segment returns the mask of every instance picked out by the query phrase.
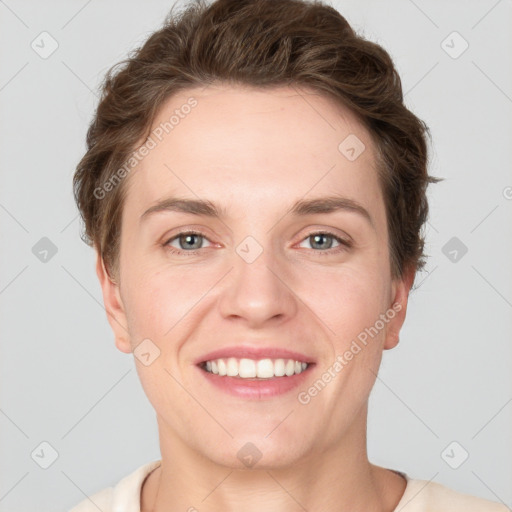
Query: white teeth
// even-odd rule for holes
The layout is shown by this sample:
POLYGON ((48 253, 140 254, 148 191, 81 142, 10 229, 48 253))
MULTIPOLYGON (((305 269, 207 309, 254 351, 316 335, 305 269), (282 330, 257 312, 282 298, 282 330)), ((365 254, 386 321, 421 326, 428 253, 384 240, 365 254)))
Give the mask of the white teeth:
POLYGON ((227 373, 227 369, 225 361, 223 359, 219 359, 217 362, 218 368, 218 374, 221 376, 225 376, 227 373))
POLYGON ((241 359, 239 363, 239 376, 243 378, 256 378, 256 364, 254 360, 246 359, 241 359))
POLYGON ((256 366, 257 378, 270 378, 274 376, 274 364, 271 359, 264 359, 258 361, 256 366))
POLYGON ((285 375, 285 363, 284 359, 277 359, 274 363, 274 375, 277 377, 281 377, 285 375))
POLYGON ((266 379, 275 377, 292 376, 301 373, 308 368, 308 363, 303 362, 290 359, 268 359, 254 360, 246 358, 239 359, 231 357, 227 359, 219 359, 207 361, 204 367, 206 371, 221 376, 226 376, 244 378, 255 378, 266 379))
POLYGON ((238 367, 238 363, 236 359, 234 358, 229 358, 227 361, 227 376, 238 376, 239 371, 238 367))

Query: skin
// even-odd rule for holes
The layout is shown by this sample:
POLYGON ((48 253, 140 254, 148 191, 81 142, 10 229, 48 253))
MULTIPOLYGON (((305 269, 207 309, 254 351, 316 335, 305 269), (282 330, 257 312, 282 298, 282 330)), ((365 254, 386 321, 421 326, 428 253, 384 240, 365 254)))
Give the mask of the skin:
POLYGON ((157 413, 162 465, 147 477, 141 492, 142 511, 186 510, 231 511, 290 511, 309 510, 392 511, 405 491, 406 483, 400 475, 369 463, 366 447, 367 405, 384 350, 395 347, 406 315, 408 295, 414 276, 412 269, 395 281, 391 277, 385 207, 375 165, 375 148, 369 134, 350 110, 311 90, 285 87, 264 90, 220 85, 185 90, 163 104, 153 126, 157 127, 192 96, 199 104, 139 163, 126 180, 127 194, 122 217, 119 276, 110 280, 101 257, 97 257, 97 271, 117 349, 129 354, 146 338, 159 348, 161 355, 148 366, 134 358, 144 391, 157 413), (219 391, 200 376, 194 360, 212 350, 242 343, 255 347, 274 346, 312 355, 316 362, 304 387, 267 400, 245 400, 219 391), (308 389, 364 329, 371 326, 397 302, 402 308, 307 406, 298 402, 296 392, 308 389), (296 217, 287 213, 295 201, 336 194, 357 201, 370 213, 371 223, 361 215, 347 210, 296 217), (226 209, 226 216, 218 219, 172 211, 158 212, 140 221, 141 215, 157 201, 172 196, 207 199, 226 209), (367 148, 355 161, 349 161, 337 147, 350 134, 355 134, 367 148), (235 250, 248 235, 255 239, 264 252, 249 265, 235 250), (236 454, 249 441, 263 454, 256 465, 247 469, 236 454), (205 233, 191 242, 201 249, 193 256, 176 234, 179 229, 195 229, 205 233), (310 234, 325 231, 354 242, 350 249, 328 236, 319 249, 310 234), (185 253, 173 255, 168 245, 185 253))

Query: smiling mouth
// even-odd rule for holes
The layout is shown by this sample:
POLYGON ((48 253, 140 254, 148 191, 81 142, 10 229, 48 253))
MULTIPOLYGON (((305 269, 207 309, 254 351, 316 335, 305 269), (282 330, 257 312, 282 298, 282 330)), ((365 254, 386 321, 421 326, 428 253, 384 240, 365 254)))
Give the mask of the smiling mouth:
POLYGON ((299 374, 307 370, 311 365, 311 363, 290 359, 279 358, 275 359, 268 358, 255 360, 246 358, 221 358, 205 361, 199 365, 205 372, 221 376, 233 377, 241 379, 263 379, 284 378, 299 374))

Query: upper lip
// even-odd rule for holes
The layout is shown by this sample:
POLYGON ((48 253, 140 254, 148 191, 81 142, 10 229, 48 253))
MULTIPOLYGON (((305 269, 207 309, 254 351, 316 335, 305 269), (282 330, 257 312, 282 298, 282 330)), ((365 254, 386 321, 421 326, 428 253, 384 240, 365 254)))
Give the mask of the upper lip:
POLYGON ((223 358, 229 358, 231 357, 240 359, 245 358, 257 360, 266 359, 290 359, 302 362, 309 363, 314 362, 313 358, 302 353, 285 349, 274 347, 262 347, 240 346, 234 346, 232 347, 226 347, 212 351, 202 356, 195 361, 195 364, 200 364, 205 362, 223 358))

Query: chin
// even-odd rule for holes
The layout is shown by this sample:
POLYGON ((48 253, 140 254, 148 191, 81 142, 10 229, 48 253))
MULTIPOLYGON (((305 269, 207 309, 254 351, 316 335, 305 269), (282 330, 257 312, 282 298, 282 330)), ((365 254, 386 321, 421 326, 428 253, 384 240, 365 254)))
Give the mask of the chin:
POLYGON ((286 439, 282 436, 276 435, 275 439, 265 438, 266 434, 255 436, 244 435, 216 444, 209 444, 209 449, 205 452, 204 445, 200 445, 204 456, 214 463, 231 469, 256 470, 274 470, 285 469, 293 466, 310 451, 303 444, 294 442, 288 434, 286 439))

